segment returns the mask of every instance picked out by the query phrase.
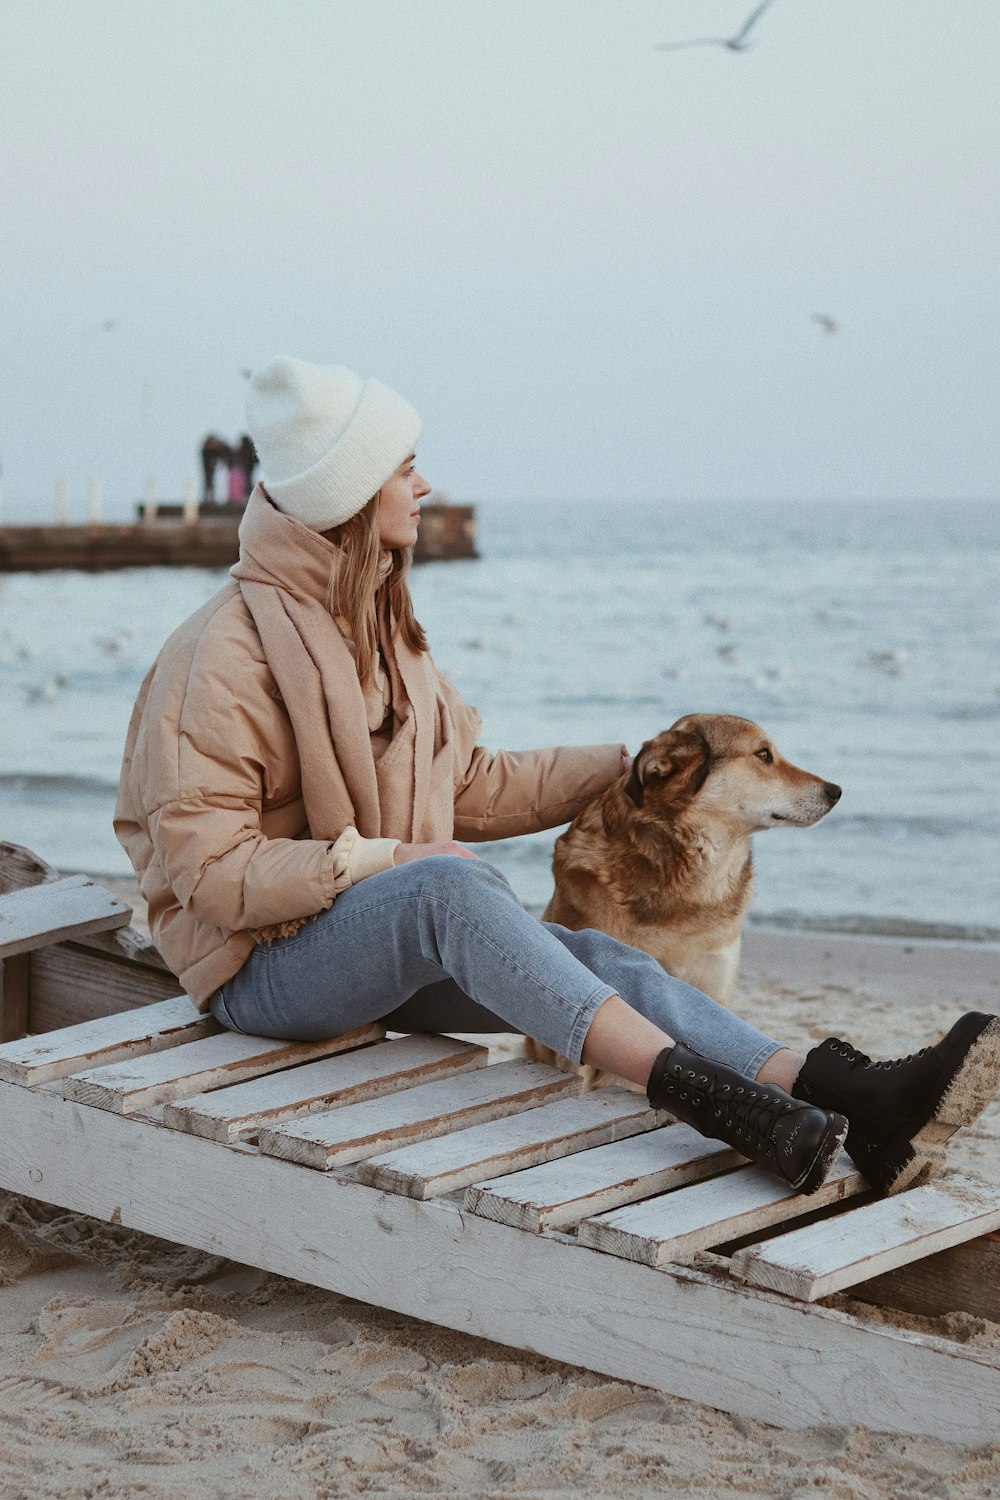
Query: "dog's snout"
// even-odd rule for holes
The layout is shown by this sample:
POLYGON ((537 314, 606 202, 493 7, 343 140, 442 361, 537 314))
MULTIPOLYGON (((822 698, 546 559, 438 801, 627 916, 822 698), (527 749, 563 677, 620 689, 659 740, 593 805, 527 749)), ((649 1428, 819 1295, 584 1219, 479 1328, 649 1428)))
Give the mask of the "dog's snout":
POLYGON ((824 783, 823 788, 831 806, 835 805, 840 799, 842 794, 842 789, 839 785, 831 783, 824 783))

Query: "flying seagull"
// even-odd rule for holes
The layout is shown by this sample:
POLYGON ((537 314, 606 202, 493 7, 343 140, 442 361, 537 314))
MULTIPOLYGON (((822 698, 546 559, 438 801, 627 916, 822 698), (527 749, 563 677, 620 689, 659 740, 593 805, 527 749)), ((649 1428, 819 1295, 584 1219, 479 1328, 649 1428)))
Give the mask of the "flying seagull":
POLYGON ((86 340, 97 336, 102 333, 111 333, 116 331, 118 327, 118 321, 109 319, 102 322, 98 325, 89 329, 80 335, 81 339, 86 340))
POLYGON ((655 50, 676 50, 705 45, 720 45, 734 52, 741 52, 747 50, 751 44, 748 40, 750 32, 763 13, 769 8, 773 0, 763 0, 749 16, 740 30, 730 38, 712 37, 679 42, 663 43, 657 45, 655 50))
POLYGON ((811 315, 812 320, 819 324, 827 334, 837 334, 840 330, 840 324, 826 314, 813 312, 811 315))

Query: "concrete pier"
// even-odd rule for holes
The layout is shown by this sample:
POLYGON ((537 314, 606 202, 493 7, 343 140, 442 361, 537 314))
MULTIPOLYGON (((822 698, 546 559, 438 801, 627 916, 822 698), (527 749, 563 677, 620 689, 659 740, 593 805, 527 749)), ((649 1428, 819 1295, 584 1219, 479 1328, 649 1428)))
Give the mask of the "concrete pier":
MULTIPOLYGON (((217 568, 230 567, 238 557, 237 529, 243 508, 223 505, 201 506, 196 522, 185 522, 182 504, 159 503, 154 518, 124 524, 0 525, 0 572, 70 569, 94 571, 147 566, 190 566, 217 568)), ((414 562, 476 557, 475 513, 472 505, 432 503, 422 506, 419 535, 414 554, 414 562)))

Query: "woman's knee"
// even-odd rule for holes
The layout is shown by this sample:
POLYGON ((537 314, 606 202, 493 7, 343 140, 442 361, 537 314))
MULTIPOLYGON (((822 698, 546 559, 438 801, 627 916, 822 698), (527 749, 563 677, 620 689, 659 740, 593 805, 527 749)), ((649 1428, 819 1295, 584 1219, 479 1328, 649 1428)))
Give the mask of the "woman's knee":
POLYGON ((625 968, 632 972, 649 970, 660 974, 664 972, 658 962, 646 951, 628 944, 596 928, 588 928, 575 931, 564 940, 565 945, 583 962, 590 968, 612 966, 616 971, 625 968))
POLYGON ((449 905, 461 907, 482 900, 485 892, 503 892, 511 895, 511 888, 502 873, 488 862, 459 855, 433 855, 416 862, 419 867, 421 895, 447 901, 449 905))

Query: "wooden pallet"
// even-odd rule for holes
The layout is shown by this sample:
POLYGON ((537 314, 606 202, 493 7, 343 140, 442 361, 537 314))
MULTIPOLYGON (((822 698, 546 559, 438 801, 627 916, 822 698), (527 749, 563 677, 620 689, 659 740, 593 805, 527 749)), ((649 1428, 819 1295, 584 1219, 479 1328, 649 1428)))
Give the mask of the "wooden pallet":
POLYGON ((973 1444, 1000 1440, 1000 1359, 966 1344, 859 1316, 836 1293, 925 1313, 962 1309, 1000 1321, 1000 1194, 948 1180, 879 1202, 845 1157, 819 1194, 804 1199, 715 1142, 648 1110, 642 1096, 612 1087, 581 1096, 577 1078, 521 1060, 490 1065, 484 1048, 439 1036, 387 1037, 378 1025, 320 1042, 293 1043, 226 1032, 182 995, 0 1045, 0 1186, 444 1325, 779 1425, 849 1423, 973 1444))
MULTIPOLYGON (((96 897, 90 918, 66 924, 61 937, 54 924, 73 913, 64 909, 42 920, 40 907, 35 907, 34 934, 18 928, 22 940, 28 938, 28 947, 8 948, 6 957, 0 957, 0 1042, 154 1002, 176 995, 180 987, 149 940, 128 925, 131 909, 91 883, 91 896, 96 897)), ((22 845, 0 842, 0 899, 59 882, 59 872, 22 845)), ((80 915, 83 896, 78 894, 76 917, 80 915)), ((78 892, 85 884, 83 877, 76 877, 78 892)), ((29 924, 34 919, 20 907, 29 924)))

